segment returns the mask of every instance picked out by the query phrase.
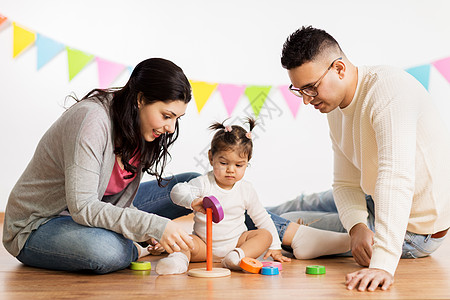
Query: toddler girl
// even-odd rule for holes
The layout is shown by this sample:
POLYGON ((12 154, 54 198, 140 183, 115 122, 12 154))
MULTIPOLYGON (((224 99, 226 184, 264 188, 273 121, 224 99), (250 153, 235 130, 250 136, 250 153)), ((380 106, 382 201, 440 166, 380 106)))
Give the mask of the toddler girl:
POLYGON ((213 170, 202 176, 195 178, 190 181, 176 184, 171 192, 171 198, 174 203, 194 210, 194 232, 192 236, 195 246, 193 250, 187 251, 175 252, 159 261, 156 268, 156 272, 161 275, 182 273, 187 272, 189 261, 198 262, 206 260, 206 212, 202 205, 203 197, 212 195, 218 199, 224 211, 224 219, 219 223, 213 225, 213 255, 215 261, 220 261, 224 267, 234 270, 240 270, 239 264, 243 257, 257 258, 267 250, 264 259, 270 256, 275 260, 283 262, 291 260, 281 254, 281 245, 275 225, 267 212, 258 199, 256 192, 250 183, 242 179, 252 155, 253 146, 251 132, 255 125, 255 120, 249 118, 248 123, 250 127, 249 133, 239 125, 225 126, 221 123, 215 123, 209 127, 213 130, 217 130, 211 142, 211 148, 208 153, 209 160, 213 170), (245 214, 246 210, 258 229, 248 231, 245 223, 245 214))

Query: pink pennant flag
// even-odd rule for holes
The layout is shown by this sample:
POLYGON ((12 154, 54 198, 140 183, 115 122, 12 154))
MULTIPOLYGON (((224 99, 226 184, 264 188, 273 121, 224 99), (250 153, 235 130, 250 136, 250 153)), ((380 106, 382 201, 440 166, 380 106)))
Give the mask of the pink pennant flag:
POLYGON ((450 83, 450 57, 449 57, 433 62, 434 67, 441 73, 446 80, 450 83))
POLYGON ((221 95, 229 117, 232 113, 239 100, 244 93, 247 86, 243 85, 223 84, 219 84, 217 88, 221 95))
POLYGON ((282 94, 284 98, 294 117, 295 119, 299 109, 301 102, 302 104, 302 99, 296 96, 289 91, 289 86, 285 85, 283 85, 278 87, 282 94))
POLYGON ((110 61, 97 57, 96 58, 98 69, 99 83, 99 87, 102 89, 108 88, 127 66, 117 63, 110 61))

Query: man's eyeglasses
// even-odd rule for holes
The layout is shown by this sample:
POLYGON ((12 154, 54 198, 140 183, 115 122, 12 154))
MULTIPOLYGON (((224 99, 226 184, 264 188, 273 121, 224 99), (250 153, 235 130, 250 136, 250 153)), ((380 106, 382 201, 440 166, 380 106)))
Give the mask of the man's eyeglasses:
POLYGON ((333 61, 325 72, 315 83, 307 85, 301 88, 294 88, 292 84, 289 86, 289 90, 295 95, 298 97, 303 98, 303 94, 304 95, 311 97, 316 97, 318 94, 317 88, 322 80, 328 72, 333 66, 336 61, 342 59, 342 57, 341 57, 334 60, 333 61))

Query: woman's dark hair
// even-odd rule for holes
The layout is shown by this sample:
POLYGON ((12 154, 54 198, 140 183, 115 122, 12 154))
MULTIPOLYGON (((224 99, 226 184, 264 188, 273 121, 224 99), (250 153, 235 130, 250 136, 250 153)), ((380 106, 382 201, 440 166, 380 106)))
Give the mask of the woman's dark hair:
POLYGON ((249 125, 249 129, 248 133, 245 129, 238 125, 226 126, 224 124, 225 121, 221 123, 217 122, 209 126, 209 129, 214 130, 218 130, 213 137, 210 150, 213 157, 217 152, 237 149, 241 155, 246 155, 249 162, 252 156, 253 145, 251 136, 251 132, 256 125, 256 121, 251 118, 246 118, 247 122, 249 125))
POLYGON ((317 29, 310 26, 306 27, 304 26, 297 30, 289 36, 283 45, 281 60, 282 67, 289 70, 300 66, 305 63, 313 60, 320 54, 328 49, 338 50, 342 55, 343 53, 338 43, 332 36, 322 29, 317 29))
POLYGON ((134 69, 126 85, 121 88, 103 89, 94 89, 79 101, 92 97, 94 97, 107 106, 108 96, 112 94, 112 98, 109 104, 113 128, 113 133, 115 149, 114 154, 120 155, 126 171, 131 172, 130 178, 136 174, 137 168, 130 164, 130 159, 139 152, 142 171, 155 176, 161 187, 163 180, 162 176, 169 154, 168 150, 178 137, 179 131, 179 125, 177 119, 174 132, 162 134, 152 142, 146 142, 141 133, 138 105, 138 94, 142 93, 142 99, 146 105, 161 101, 168 103, 178 100, 187 103, 191 100, 191 86, 182 69, 169 60, 158 58, 152 58, 140 62, 134 69))

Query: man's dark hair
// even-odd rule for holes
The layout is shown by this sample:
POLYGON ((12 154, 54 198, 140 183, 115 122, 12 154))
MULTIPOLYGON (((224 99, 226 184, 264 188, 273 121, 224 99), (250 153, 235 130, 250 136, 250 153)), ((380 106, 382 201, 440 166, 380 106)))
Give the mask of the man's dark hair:
POLYGON ((337 41, 325 31, 321 29, 316 29, 311 26, 303 27, 297 30, 288 37, 283 46, 281 59, 281 63, 284 68, 289 70, 300 66, 305 63, 313 60, 325 51, 331 49, 335 50, 336 49, 342 53, 342 51, 337 41))

